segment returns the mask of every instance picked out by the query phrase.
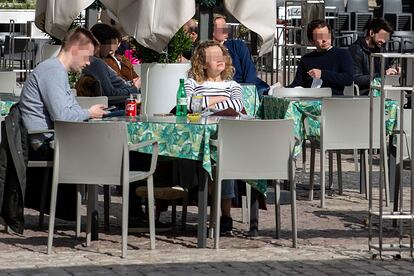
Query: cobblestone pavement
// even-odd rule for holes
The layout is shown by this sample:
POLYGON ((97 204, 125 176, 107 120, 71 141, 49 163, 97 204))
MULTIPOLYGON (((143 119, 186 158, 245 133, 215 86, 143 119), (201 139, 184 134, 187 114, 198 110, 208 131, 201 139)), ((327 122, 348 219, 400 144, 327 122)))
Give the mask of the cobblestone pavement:
MULTIPOLYGON (((189 207, 188 224, 186 231, 177 230, 164 233, 157 233, 156 250, 149 250, 149 238, 147 234, 130 234, 128 238, 129 248, 127 259, 120 259, 120 226, 116 216, 120 210, 119 198, 115 196, 112 207, 111 228, 109 232, 101 232, 98 241, 92 242, 92 246, 87 248, 83 246, 84 236, 76 240, 74 236, 74 224, 57 220, 53 255, 46 255, 47 231, 37 229, 38 212, 29 209, 25 210, 27 227, 23 236, 0 231, 0 275, 224 275, 244 274, 249 275, 338 275, 414 275, 414 264, 408 253, 403 253, 400 260, 394 253, 383 254, 383 260, 373 259, 368 250, 368 230, 366 224, 368 202, 359 192, 359 174, 353 171, 352 155, 343 155, 343 170, 344 194, 338 196, 335 176, 333 189, 328 192, 326 209, 318 208, 319 200, 317 191, 313 203, 307 200, 308 192, 306 188, 309 173, 302 172, 300 162, 297 176, 298 188, 298 249, 291 248, 290 231, 290 205, 282 205, 282 231, 280 240, 274 239, 274 208, 271 191, 268 197, 268 210, 260 210, 259 236, 254 238, 247 236, 247 225, 242 223, 240 209, 233 209, 236 230, 234 237, 222 237, 219 250, 212 249, 212 241, 208 239, 208 249, 197 249, 196 232, 197 208, 189 207)), ((385 234, 386 241, 396 241, 397 231, 387 221, 385 234)), ((169 221, 170 211, 162 214, 162 221, 169 221)), ((404 182, 408 183, 409 174, 405 171, 404 182)), ((378 172, 373 177, 378 179, 378 172)))

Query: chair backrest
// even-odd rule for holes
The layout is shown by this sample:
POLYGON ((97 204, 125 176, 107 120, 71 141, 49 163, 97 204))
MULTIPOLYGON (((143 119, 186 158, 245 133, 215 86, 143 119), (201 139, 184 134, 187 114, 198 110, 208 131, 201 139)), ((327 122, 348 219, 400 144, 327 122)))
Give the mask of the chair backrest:
MULTIPOLYGON (((369 149, 369 123, 370 101, 369 97, 357 97, 353 98, 323 98, 321 118, 321 142, 326 150, 333 149, 369 149)), ((373 127, 374 131, 373 140, 373 148, 379 148, 380 144, 380 137, 379 133, 380 127, 380 98, 374 98, 373 113, 373 127)))
POLYGON ((292 157, 294 144, 293 120, 231 120, 223 119, 219 121, 218 134, 218 150, 217 171, 219 179, 288 179, 289 163, 292 157), (268 143, 263 143, 263 137, 267 137, 272 140, 268 143))
POLYGON ((273 94, 271 94, 275 97, 284 98, 316 98, 331 97, 332 95, 332 89, 330 88, 274 88, 273 90, 273 94))
POLYGON ((344 12, 345 10, 345 5, 343 0, 325 0, 325 7, 336 7, 339 13, 340 12, 344 12))
POLYGON ((82 108, 88 109, 89 108, 93 105, 100 104, 104 104, 102 105, 108 106, 108 98, 107 96, 91 97, 87 97, 80 96, 76 97, 76 99, 79 104, 82 108))
MULTIPOLYGON (((348 0, 347 5, 347 12, 368 12, 368 0, 348 0)), ((389 0, 385 0, 387 1, 389 0)))
POLYGON ((179 85, 179 78, 187 78, 187 72, 190 68, 190 64, 188 63, 166 64, 152 63, 150 64, 142 64, 141 74, 142 80, 141 86, 142 104, 141 113, 151 115, 158 113, 168 113, 176 106, 176 95, 179 85))
POLYGON ((397 14, 402 13, 402 1, 400 0, 384 0, 386 1, 382 1, 383 14, 384 13, 392 13, 397 14))
POLYGON ((0 93, 13 94, 15 94, 14 93, 16 86, 16 73, 12 71, 0 71, 0 93))
POLYGON ((129 166, 126 123, 122 122, 77 122, 55 121, 54 127, 55 131, 55 153, 54 176, 58 175, 58 183, 121 185, 123 169, 129 170, 129 166))

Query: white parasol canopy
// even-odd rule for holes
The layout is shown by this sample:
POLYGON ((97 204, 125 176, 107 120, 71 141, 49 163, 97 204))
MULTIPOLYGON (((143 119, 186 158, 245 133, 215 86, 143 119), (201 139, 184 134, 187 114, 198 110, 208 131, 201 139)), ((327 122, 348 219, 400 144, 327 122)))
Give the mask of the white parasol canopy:
POLYGON ((40 29, 44 31, 52 36, 62 40, 66 34, 70 26, 74 20, 80 13, 81 11, 85 9, 92 4, 95 0, 73 0, 69 1, 61 0, 37 0, 36 8, 35 21, 36 26, 40 29))
MULTIPOLYGON (((162 52, 166 47, 173 36, 186 22, 194 16, 195 12, 195 0, 101 0, 102 4, 116 17, 126 33, 134 37, 141 44, 158 52, 162 52)), ((260 38, 261 45, 260 56, 272 50, 276 25, 276 2, 273 0, 224 0, 224 5, 229 12, 244 25, 258 34, 260 38)), ((73 0, 69 1, 61 0, 38 0, 36 11, 36 26, 57 38, 62 39, 67 32, 68 28, 81 11, 85 9, 95 1, 91 0, 73 0)))
POLYGON ((276 29, 276 2, 273 0, 225 0, 224 4, 227 10, 241 23, 251 30, 255 32, 259 35, 261 41, 260 56, 271 51, 274 44, 274 41, 276 29))
POLYGON ((134 37, 142 45, 161 53, 166 47, 173 36, 184 24, 194 16, 195 12, 195 2, 187 0, 120 0, 116 1, 112 0, 101 0, 102 4, 116 16, 126 33, 134 37))

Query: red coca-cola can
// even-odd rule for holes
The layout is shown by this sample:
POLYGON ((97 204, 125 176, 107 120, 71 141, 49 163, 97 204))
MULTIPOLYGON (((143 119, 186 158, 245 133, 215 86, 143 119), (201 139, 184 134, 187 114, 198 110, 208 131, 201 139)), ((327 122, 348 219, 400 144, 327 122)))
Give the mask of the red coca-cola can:
POLYGON ((137 116, 137 107, 135 99, 127 99, 125 106, 125 115, 128 116, 134 117, 137 116))

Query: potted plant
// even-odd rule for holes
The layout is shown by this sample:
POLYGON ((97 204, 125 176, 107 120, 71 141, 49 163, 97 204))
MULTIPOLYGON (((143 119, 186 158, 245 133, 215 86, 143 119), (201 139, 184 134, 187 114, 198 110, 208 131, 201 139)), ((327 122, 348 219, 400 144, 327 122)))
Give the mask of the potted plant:
POLYGON ((152 115, 158 113, 168 113, 176 105, 176 94, 179 84, 179 78, 186 78, 187 72, 190 67, 190 63, 178 63, 179 57, 182 53, 191 49, 192 45, 192 41, 184 32, 182 28, 173 36, 167 48, 163 53, 159 53, 144 47, 135 41, 133 43, 136 51, 134 56, 141 64, 141 75, 142 111, 145 114, 152 115))

